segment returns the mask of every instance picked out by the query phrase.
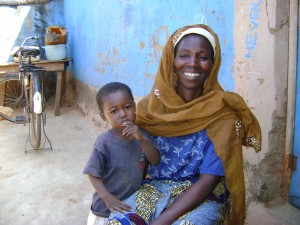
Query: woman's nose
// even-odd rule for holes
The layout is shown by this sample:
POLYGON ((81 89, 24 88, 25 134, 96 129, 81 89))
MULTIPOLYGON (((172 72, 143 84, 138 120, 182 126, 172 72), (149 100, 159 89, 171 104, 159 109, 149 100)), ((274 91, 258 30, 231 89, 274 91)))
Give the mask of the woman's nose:
POLYGON ((192 65, 198 65, 198 57, 196 56, 191 56, 189 60, 189 64, 192 65))

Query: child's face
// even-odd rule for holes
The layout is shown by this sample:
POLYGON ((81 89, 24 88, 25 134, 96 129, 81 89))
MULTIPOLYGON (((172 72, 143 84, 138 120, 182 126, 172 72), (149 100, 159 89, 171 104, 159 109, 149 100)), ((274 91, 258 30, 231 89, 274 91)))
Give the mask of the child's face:
POLYGON ((103 120, 107 120, 107 121, 111 126, 112 127, 116 129, 123 130, 126 125, 126 122, 131 121, 129 122, 134 122, 136 118, 136 114, 135 113, 136 109, 135 102, 131 100, 130 95, 125 91, 117 91, 117 92, 109 94, 108 96, 104 97, 103 102, 103 112, 101 113, 100 114, 103 120))

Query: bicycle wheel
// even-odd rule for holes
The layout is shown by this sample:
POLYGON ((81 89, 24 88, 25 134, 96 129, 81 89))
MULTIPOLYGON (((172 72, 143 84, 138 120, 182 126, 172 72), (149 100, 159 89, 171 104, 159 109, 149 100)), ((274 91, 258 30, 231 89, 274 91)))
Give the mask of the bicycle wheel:
POLYGON ((42 101, 42 95, 41 84, 40 84, 38 75, 35 71, 31 73, 30 83, 30 87, 29 104, 30 108, 29 112, 31 135, 31 143, 34 149, 38 150, 39 149, 41 144, 41 140, 42 126, 43 126, 42 121, 42 108, 43 110, 42 101))
POLYGON ((23 96, 23 87, 22 80, 19 80, 19 74, 13 73, 11 74, 5 74, 0 77, 0 105, 6 106, 12 108, 16 108, 20 106, 24 106, 25 102, 23 96))

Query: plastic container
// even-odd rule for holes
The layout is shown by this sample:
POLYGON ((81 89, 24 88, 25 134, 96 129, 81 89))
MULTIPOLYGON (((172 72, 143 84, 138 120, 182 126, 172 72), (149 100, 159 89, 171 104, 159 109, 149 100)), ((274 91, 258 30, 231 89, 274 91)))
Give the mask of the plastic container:
POLYGON ((45 53, 47 60, 62 60, 67 58, 67 45, 65 44, 59 44, 55 45, 47 45, 43 47, 45 49, 45 53))
POLYGON ((45 40, 45 45, 49 45, 64 44, 67 42, 67 31, 64 27, 58 26, 49 26, 46 31, 45 40))

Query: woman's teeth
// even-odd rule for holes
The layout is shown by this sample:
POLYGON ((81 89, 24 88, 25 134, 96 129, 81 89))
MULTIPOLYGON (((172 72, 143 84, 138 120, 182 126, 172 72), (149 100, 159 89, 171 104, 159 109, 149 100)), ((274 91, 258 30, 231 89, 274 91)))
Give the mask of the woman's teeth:
POLYGON ((186 73, 188 72, 184 73, 184 75, 191 77, 196 77, 202 75, 199 73, 186 73))

